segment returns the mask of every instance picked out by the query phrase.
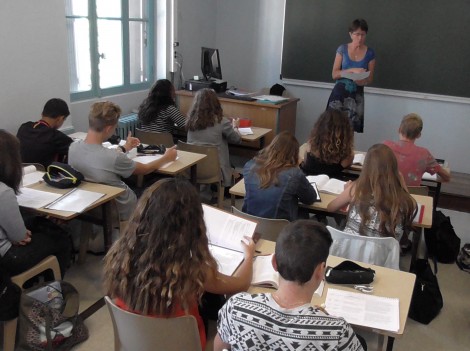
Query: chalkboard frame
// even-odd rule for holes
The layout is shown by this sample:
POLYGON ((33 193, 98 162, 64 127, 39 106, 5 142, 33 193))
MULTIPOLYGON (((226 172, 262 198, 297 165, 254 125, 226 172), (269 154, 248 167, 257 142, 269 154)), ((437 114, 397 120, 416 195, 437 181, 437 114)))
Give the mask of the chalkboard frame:
POLYGON ((336 49, 341 44, 349 42, 348 26, 354 18, 365 18, 370 24, 366 44, 375 49, 377 58, 376 71, 373 85, 366 91, 391 94, 465 102, 470 98, 470 80, 464 76, 470 71, 470 1, 462 0, 449 0, 445 2, 437 0, 395 0, 391 1, 379 0, 346 1, 342 0, 296 0, 286 2, 281 72, 281 77, 286 83, 299 82, 319 82, 320 86, 330 86, 323 83, 333 83, 331 71, 336 49))

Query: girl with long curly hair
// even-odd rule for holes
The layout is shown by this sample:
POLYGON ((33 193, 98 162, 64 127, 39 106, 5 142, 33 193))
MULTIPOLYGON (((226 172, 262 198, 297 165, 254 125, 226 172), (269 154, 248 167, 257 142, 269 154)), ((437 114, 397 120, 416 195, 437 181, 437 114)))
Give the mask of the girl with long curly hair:
POLYGON ((217 264, 209 250, 202 206, 196 189, 188 181, 176 178, 167 178, 157 182, 146 190, 140 199, 125 232, 112 247, 105 258, 104 277, 104 285, 107 294, 116 300, 118 306, 131 312, 158 317, 174 317, 186 315, 194 315, 197 321, 203 350, 206 342, 204 325, 198 311, 198 302, 205 291, 217 294, 231 294, 246 290, 251 283, 254 248, 254 242, 248 238, 241 244, 245 254, 245 259, 234 276, 227 276, 217 272, 217 264))
POLYGON ((307 205, 313 203, 317 197, 316 192, 298 166, 299 162, 299 144, 296 138, 288 132, 282 132, 275 137, 271 143, 266 147, 252 160, 246 163, 243 172, 245 184, 246 195, 243 207, 243 212, 265 218, 280 218, 292 221, 298 218, 298 204, 299 200, 307 205))
POLYGON ((313 128, 309 139, 307 143, 307 148, 301 168, 307 175, 315 175, 324 174, 334 178, 341 178, 341 173, 343 169, 349 167, 352 163, 354 156, 353 146, 354 140, 354 133, 348 118, 345 113, 335 110, 327 110, 320 115, 313 128))
POLYGON ((183 129, 185 126, 186 118, 179 110, 176 106, 175 99, 175 90, 173 85, 168 79, 159 79, 151 89, 147 98, 143 101, 139 107, 138 116, 141 130, 156 132, 167 132, 172 133, 176 129, 183 129))
POLYGON ((234 128, 229 120, 223 116, 223 110, 216 94, 212 89, 201 89, 195 95, 186 126, 188 131, 187 140, 189 144, 208 145, 214 145, 218 147, 219 160, 223 178, 223 183, 225 187, 232 186, 231 182, 233 171, 230 161, 228 143, 241 143, 241 138, 237 126, 234 128))
POLYGON ((327 211, 334 212, 349 204, 349 209, 345 232, 360 235, 378 237, 394 237, 400 241, 404 231, 410 228, 417 209, 417 203, 408 192, 402 176, 398 170, 397 161, 393 152, 389 147, 382 144, 375 144, 368 150, 360 176, 356 181, 348 183, 342 193, 328 205, 327 211))

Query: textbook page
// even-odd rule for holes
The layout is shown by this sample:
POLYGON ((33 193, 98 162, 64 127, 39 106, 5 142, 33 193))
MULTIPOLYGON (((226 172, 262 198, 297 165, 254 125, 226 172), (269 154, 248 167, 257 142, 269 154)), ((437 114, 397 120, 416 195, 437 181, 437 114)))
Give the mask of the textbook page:
POLYGON ((244 236, 253 237, 253 236, 257 223, 238 217, 229 213, 204 204, 203 203, 204 219, 206 225, 209 242, 211 244, 242 252, 243 248, 241 242, 244 236))
POLYGON ((340 194, 343 192, 346 182, 334 178, 330 178, 326 175, 322 174, 323 175, 311 176, 307 176, 307 180, 311 183, 316 183, 318 189, 322 192, 334 194, 340 194))
POLYGON ((22 187, 20 189, 20 193, 16 195, 19 206, 37 209, 41 208, 47 205, 56 200, 62 196, 62 194, 59 194, 48 192, 22 187))
POLYGON ((227 249, 217 246, 213 245, 209 245, 209 249, 212 255, 215 259, 217 263, 218 267, 218 271, 226 275, 231 276, 242 262, 244 259, 244 254, 238 251, 227 249))
POLYGON ((341 77, 344 78, 350 79, 354 81, 359 80, 361 80, 369 77, 370 73, 369 71, 365 72, 356 73, 344 72, 345 71, 341 72, 341 77))
POLYGON ((80 213, 82 212, 92 204, 106 194, 101 193, 74 188, 74 189, 65 194, 54 202, 45 207, 50 209, 80 213))
POLYGON ((353 161, 353 164, 356 164, 363 165, 365 157, 365 154, 363 153, 355 153, 353 161))
POLYGON ((21 186, 28 186, 32 184, 34 184, 42 180, 45 173, 41 171, 37 171, 36 167, 32 165, 23 168, 23 173, 22 182, 21 186))
MULTIPOLYGON (((263 286, 272 287, 278 290, 279 282, 279 273, 275 271, 272 265, 272 260, 273 254, 269 255, 259 255, 255 257, 253 265, 253 275, 251 285, 263 286)), ((319 286, 314 293, 320 297, 322 296, 324 288, 324 281, 322 280, 319 286)))
POLYGON ((327 294, 325 303, 327 312, 332 315, 342 317, 351 324, 396 332, 400 329, 399 320, 399 298, 391 298, 369 295, 362 293, 351 292, 329 288, 327 294))

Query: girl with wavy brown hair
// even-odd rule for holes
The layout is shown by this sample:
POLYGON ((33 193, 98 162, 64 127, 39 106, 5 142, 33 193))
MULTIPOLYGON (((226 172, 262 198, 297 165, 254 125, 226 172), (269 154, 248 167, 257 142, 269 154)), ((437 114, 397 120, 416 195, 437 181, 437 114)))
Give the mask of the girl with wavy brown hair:
POLYGON ((246 290, 251 282, 254 247, 253 241, 249 239, 241 244, 245 254, 245 259, 234 276, 225 276, 217 271, 217 264, 209 250, 202 208, 197 191, 188 181, 176 178, 167 178, 157 182, 146 190, 140 199, 125 232, 112 247, 105 258, 104 283, 106 293, 116 299, 117 306, 135 313, 160 317, 174 317, 186 315, 194 315, 197 321, 203 350, 205 346, 205 336, 204 325, 198 311, 198 302, 205 291, 217 294, 231 294, 246 290))
POLYGON ((200 89, 195 96, 189 114, 186 127, 188 131, 187 140, 189 144, 206 145, 212 145, 217 146, 218 150, 219 160, 223 178, 223 184, 226 188, 232 185, 231 181, 232 179, 233 169, 230 162, 228 143, 233 143, 237 144, 241 142, 241 136, 238 131, 238 120, 235 121, 235 129, 230 120, 223 116, 223 111, 217 96, 215 92, 211 89, 200 89))
POLYGON ((354 134, 349 120, 345 113, 335 110, 327 110, 320 115, 313 128, 309 139, 307 143, 307 148, 301 168, 307 175, 315 175, 324 174, 334 178, 341 178, 341 172, 352 164, 354 156, 353 146, 354 142, 354 134))
POLYGON ((398 169, 397 161, 393 152, 389 147, 382 144, 375 144, 368 150, 360 176, 355 182, 348 182, 343 192, 327 206, 327 211, 334 212, 349 204, 348 218, 344 231, 354 234, 377 237, 394 237, 400 241, 405 230, 410 228, 417 209, 417 203, 408 192, 402 176, 398 169))
POLYGON ((313 203, 317 197, 316 192, 298 166, 299 162, 299 144, 296 138, 288 132, 282 132, 275 137, 270 145, 261 150, 257 156, 246 164, 243 171, 246 193, 245 200, 243 206, 243 212, 266 218, 280 218, 293 221, 298 218, 298 201, 308 204, 313 203))

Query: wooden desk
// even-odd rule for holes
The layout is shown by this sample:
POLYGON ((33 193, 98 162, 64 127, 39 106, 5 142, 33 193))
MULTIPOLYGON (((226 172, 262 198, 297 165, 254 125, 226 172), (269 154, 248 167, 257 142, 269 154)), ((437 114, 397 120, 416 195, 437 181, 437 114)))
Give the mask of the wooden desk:
MULTIPOLYGON (((79 186, 80 189, 106 194, 91 205, 82 213, 55 210, 42 208, 38 209, 29 209, 41 214, 68 221, 76 218, 103 226, 105 248, 106 252, 110 248, 112 239, 112 226, 111 201, 125 191, 124 189, 117 187, 96 183, 87 182, 83 181, 79 186), (102 209, 102 215, 101 219, 98 219, 85 213, 100 206, 102 209)), ((64 194, 70 191, 72 189, 60 189, 49 186, 46 182, 39 182, 29 186, 29 188, 53 193, 64 194)))
POLYGON ((242 141, 246 142, 251 143, 258 141, 259 141, 259 149, 260 149, 264 148, 266 135, 267 135, 273 130, 268 128, 255 127, 251 127, 253 134, 249 135, 242 135, 241 137, 242 141))
MULTIPOLYGON (((373 284, 374 290, 372 295, 395 298, 399 298, 400 329, 396 332, 368 328, 361 326, 356 326, 371 331, 378 334, 378 350, 382 350, 384 338, 384 336, 388 336, 387 350, 392 350, 394 338, 403 336, 405 329, 409 309, 415 281, 415 275, 410 273, 358 262, 360 265, 369 267, 375 270, 376 274, 373 284)), ((329 286, 330 287, 343 290, 357 292, 353 288, 345 285, 330 284, 326 282, 322 297, 314 295, 312 299, 312 305, 320 305, 325 302, 329 286)), ((263 254, 270 254, 274 252, 275 246, 275 242, 260 239, 256 248, 263 254)), ((335 266, 345 260, 342 258, 330 255, 327 260, 327 265, 331 266, 335 266)), ((251 286, 248 291, 249 293, 271 292, 275 291, 274 289, 251 286)))
MULTIPOLYGON (((197 163, 206 157, 207 155, 179 150, 177 151, 178 159, 174 161, 167 167, 156 170, 155 173, 171 176, 176 176, 180 174, 189 168, 190 168, 190 180, 192 184, 196 184, 197 174, 197 163)), ((144 175, 137 175, 137 186, 142 187, 144 175)), ((133 158, 134 161, 139 162, 139 156, 133 158)))
MULTIPOLYGON (((286 130, 295 135, 296 121, 296 114, 298 98, 292 98, 288 101, 280 104, 272 104, 256 102, 252 102, 225 98, 218 96, 224 112, 224 116, 239 118, 250 118, 253 126, 271 129, 273 131, 264 137, 267 146, 279 132, 286 130)), ((190 109, 195 93, 190 91, 180 90, 176 92, 177 103, 180 110, 183 114, 187 115, 190 109)))

